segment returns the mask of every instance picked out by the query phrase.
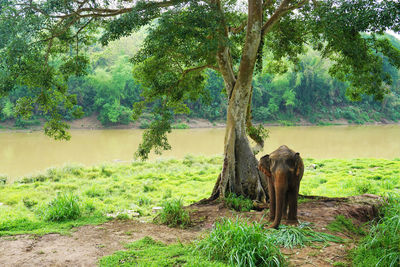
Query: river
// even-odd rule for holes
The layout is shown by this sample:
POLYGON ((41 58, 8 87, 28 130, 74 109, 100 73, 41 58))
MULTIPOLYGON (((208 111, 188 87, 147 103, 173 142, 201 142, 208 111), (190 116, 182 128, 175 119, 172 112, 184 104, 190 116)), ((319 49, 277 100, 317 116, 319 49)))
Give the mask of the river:
MULTIPOLYGON (((87 165, 99 164, 103 162, 128 161, 132 160, 135 151, 141 139, 143 130, 131 129, 129 130, 71 130, 72 137, 70 141, 55 141, 46 136, 41 132, 0 132, 0 175, 7 175, 10 181, 22 176, 38 173, 50 167, 59 166, 69 163, 77 163, 87 165)), ((369 126, 323 126, 269 127, 270 137, 266 140, 263 154, 272 151, 282 144, 286 144, 291 148, 300 152, 304 158, 361 158, 366 157, 391 159, 400 157, 400 125, 371 125, 369 126)), ((173 130, 169 137, 172 150, 164 152, 162 156, 151 154, 150 159, 160 158, 181 158, 187 154, 211 156, 223 154, 224 129, 220 128, 212 129, 201 129, 173 130)))

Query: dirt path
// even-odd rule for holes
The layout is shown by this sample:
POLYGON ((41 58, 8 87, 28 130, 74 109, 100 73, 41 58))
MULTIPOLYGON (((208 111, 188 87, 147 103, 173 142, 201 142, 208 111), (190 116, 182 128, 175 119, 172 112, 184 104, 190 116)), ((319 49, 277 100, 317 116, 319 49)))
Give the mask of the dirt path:
MULTIPOLYGON (((259 221, 263 216, 265 212, 256 212, 236 213, 227 209, 221 204, 201 206, 191 206, 192 215, 195 225, 187 230, 169 228, 149 223, 142 223, 138 221, 113 221, 100 225, 79 227, 70 236, 64 236, 57 234, 50 234, 39 237, 35 237, 27 235, 3 237, 0 238, 0 266, 96 266, 100 258, 122 249, 124 244, 149 236, 164 243, 185 242, 189 242, 197 238, 205 231, 209 230, 220 216, 230 217, 234 218, 239 215, 250 219, 259 221)), ((323 199, 313 200, 299 205, 299 220, 314 223, 315 230, 326 232, 326 226, 340 213, 353 219, 354 223, 361 223, 373 218, 376 214, 377 196, 365 195, 348 199, 323 199)), ((344 261, 348 250, 354 246, 353 241, 345 244, 332 243, 328 246, 320 246, 292 249, 281 249, 289 258, 292 266, 329 266, 338 261, 344 261)), ((342 234, 337 234, 347 238, 349 238, 342 234)))

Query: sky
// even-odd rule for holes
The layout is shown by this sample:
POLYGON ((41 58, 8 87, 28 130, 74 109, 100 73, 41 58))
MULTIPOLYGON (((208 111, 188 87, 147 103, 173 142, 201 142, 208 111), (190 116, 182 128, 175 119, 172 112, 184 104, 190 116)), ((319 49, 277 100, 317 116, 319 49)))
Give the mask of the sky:
POLYGON ((400 34, 398 33, 396 33, 392 31, 388 31, 388 33, 394 36, 398 39, 400 40, 400 34))

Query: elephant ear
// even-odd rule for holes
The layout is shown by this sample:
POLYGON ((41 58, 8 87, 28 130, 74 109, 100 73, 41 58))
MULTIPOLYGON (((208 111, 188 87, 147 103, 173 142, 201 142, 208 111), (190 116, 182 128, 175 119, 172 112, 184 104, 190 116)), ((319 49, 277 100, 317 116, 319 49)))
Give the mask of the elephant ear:
POLYGON ((300 154, 301 153, 297 152, 295 154, 295 164, 296 176, 300 176, 301 174, 301 178, 302 177, 304 170, 304 166, 301 156, 300 158, 300 154))
POLYGON ((270 159, 268 154, 267 154, 261 158, 259 162, 259 167, 258 165, 259 170, 263 172, 265 174, 269 176, 270 176, 270 159))

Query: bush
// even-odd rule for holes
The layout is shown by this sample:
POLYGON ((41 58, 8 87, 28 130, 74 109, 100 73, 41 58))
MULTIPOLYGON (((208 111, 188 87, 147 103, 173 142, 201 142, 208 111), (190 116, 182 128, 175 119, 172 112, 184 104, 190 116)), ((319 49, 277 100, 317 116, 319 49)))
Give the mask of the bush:
POLYGON ((46 221, 60 221, 73 220, 81 217, 81 212, 79 199, 77 196, 70 194, 59 194, 59 195, 50 202, 49 202, 47 206, 43 212, 43 219, 46 221))
POLYGON ((372 227, 368 235, 363 239, 358 247, 353 251, 353 262, 354 266, 399 266, 400 260, 400 194, 396 194, 388 197, 387 201, 381 210, 382 212, 382 218, 378 223, 378 224, 372 227))
POLYGON ((170 227, 174 227, 179 226, 183 228, 189 225, 190 225, 190 218, 189 213, 185 210, 183 209, 183 205, 182 200, 178 199, 174 199, 166 201, 162 204, 163 208, 160 213, 155 219, 157 221, 162 224, 168 225, 170 227))
POLYGON ((41 124, 40 120, 36 119, 29 120, 25 120, 21 118, 17 118, 15 121, 15 126, 21 128, 25 128, 33 126, 39 126, 41 124))
POLYGON ((249 224, 248 222, 237 219, 233 221, 225 218, 215 224, 215 227, 207 237, 197 243, 196 250, 212 260, 219 260, 227 262, 233 266, 281 266, 285 265, 285 261, 279 249, 274 243, 273 239, 268 234, 267 236, 261 224, 255 223, 249 224))
POLYGON ((190 127, 190 126, 184 123, 180 123, 172 125, 172 129, 189 129, 190 127))
POLYGON ((0 175, 0 184, 6 184, 8 177, 3 175, 0 175))
POLYGON ((236 194, 232 193, 231 193, 225 198, 225 202, 229 208, 233 209, 237 211, 249 211, 253 208, 253 204, 252 200, 246 198, 242 196, 236 196, 236 194))
POLYGON ((150 126, 151 122, 145 119, 141 120, 140 121, 139 128, 142 129, 146 129, 150 128, 150 126))

